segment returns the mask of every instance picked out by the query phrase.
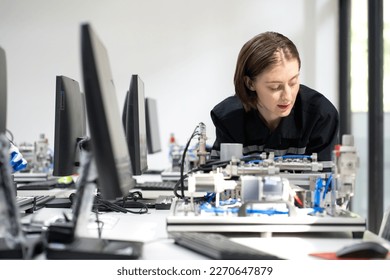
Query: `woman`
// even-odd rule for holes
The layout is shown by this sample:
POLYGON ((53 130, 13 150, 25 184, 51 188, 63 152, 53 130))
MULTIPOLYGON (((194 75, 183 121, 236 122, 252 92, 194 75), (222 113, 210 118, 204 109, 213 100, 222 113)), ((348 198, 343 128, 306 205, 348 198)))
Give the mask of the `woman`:
POLYGON ((216 140, 213 146, 211 156, 219 157, 220 143, 243 143, 243 155, 265 152, 274 152, 276 156, 289 154, 298 155, 310 155, 316 152, 319 161, 331 161, 333 147, 338 141, 338 131, 339 119, 337 110, 329 100, 320 93, 306 86, 300 84, 299 78, 301 63, 298 51, 293 42, 283 35, 275 32, 265 32, 254 37, 245 44, 239 54, 234 77, 234 81, 236 94, 227 98, 213 108, 211 112, 211 117, 216 129, 216 140))

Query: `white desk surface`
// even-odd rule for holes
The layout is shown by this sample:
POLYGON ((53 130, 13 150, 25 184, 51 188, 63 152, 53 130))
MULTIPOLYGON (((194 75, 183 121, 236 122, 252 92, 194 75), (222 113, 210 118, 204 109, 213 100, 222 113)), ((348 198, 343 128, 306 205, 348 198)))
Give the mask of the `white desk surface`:
MULTIPOLYGON (((100 218, 104 223, 102 238, 113 239, 140 241, 144 242, 143 254, 141 259, 150 260, 203 260, 208 258, 174 244, 173 239, 168 238, 166 227, 166 218, 170 210, 161 210, 149 209, 149 213, 145 214, 119 213, 113 212, 101 213, 100 218)), ((287 259, 297 260, 306 259, 318 260, 318 258, 310 256, 309 253, 328 252, 334 252, 347 245, 361 241, 358 239, 353 239, 352 234, 346 233, 327 233, 285 234, 275 234, 271 237, 261 237, 253 234, 249 237, 241 237, 235 236, 231 239, 237 242, 278 256, 287 259)), ((57 217, 61 216, 63 212, 70 212, 70 209, 57 209, 43 208, 34 214, 24 217, 22 221, 27 223, 29 219, 36 220, 54 220, 49 217, 57 217)), ((85 235, 88 236, 97 236, 96 226, 91 222, 85 235)))
MULTIPOLYGON (((102 219, 105 217, 118 217, 117 223, 110 229, 103 230, 103 237, 108 238, 119 239, 140 240, 145 242, 143 255, 142 259, 158 260, 175 259, 179 260, 188 259, 206 259, 205 257, 174 244, 173 240, 169 238, 166 229, 166 218, 169 213, 169 210, 159 210, 151 209, 149 214, 138 215, 132 214, 107 213, 102 215, 102 219)), ((307 234, 276 234, 272 237, 257 237, 232 237, 233 241, 288 259, 319 259, 309 255, 310 253, 321 252, 329 252, 336 251, 345 246, 359 241, 359 239, 353 239, 352 234, 344 233, 336 234, 338 233, 309 233, 307 234)))

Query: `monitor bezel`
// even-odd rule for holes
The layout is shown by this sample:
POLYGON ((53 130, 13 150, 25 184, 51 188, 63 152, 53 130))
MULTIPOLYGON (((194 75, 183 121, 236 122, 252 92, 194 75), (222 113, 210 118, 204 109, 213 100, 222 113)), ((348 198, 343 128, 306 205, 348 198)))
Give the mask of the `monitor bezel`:
POLYGON ((146 97, 145 100, 146 123, 147 139, 148 150, 148 154, 154 154, 158 153, 162 151, 161 137, 159 124, 157 107, 157 103, 156 99, 148 97, 146 97))
POLYGON ((0 135, 1 133, 5 134, 7 125, 6 123, 7 115, 7 71, 6 56, 5 51, 4 49, 0 47, 0 135))
POLYGON ((148 154, 147 143, 146 114, 144 83, 138 74, 134 74, 131 76, 129 89, 127 92, 122 115, 122 120, 126 137, 127 144, 132 163, 132 171, 134 175, 142 175, 148 168, 147 154, 148 154))

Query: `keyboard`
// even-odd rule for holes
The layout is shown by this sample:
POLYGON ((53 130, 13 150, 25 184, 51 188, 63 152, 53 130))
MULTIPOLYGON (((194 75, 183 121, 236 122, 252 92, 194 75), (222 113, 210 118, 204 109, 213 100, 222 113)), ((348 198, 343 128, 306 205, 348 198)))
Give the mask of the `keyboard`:
POLYGON ((29 197, 25 197, 17 196, 16 199, 16 203, 20 210, 23 211, 28 212, 32 212, 44 207, 46 203, 47 203, 55 198, 55 196, 47 195, 37 195, 39 196, 29 197))
POLYGON ((50 176, 46 173, 30 173, 18 172, 13 174, 12 173, 13 181, 16 182, 25 182, 42 181, 47 180, 49 177, 50 176))
POLYGON ((230 260, 279 260, 283 259, 272 254, 258 250, 252 248, 238 243, 231 240, 227 237, 221 234, 197 232, 172 232, 171 234, 176 244, 194 251, 213 259, 230 260))
POLYGON ((150 169, 149 169, 145 171, 144 170, 143 174, 156 175, 161 175, 161 173, 165 170, 150 169))
POLYGON ((36 208, 35 210, 39 209, 45 206, 46 203, 54 199, 55 197, 56 196, 48 195, 39 195, 34 197, 35 199, 36 208))
POLYGON ((25 211, 33 208, 34 206, 34 198, 32 197, 23 197, 17 196, 16 199, 16 204, 18 208, 22 211, 25 211))
MULTIPOLYGON (((135 187, 138 189, 144 190, 159 191, 169 191, 169 190, 173 191, 177 182, 173 181, 150 181, 152 182, 147 182, 139 183, 137 182, 135 187)), ((185 191, 186 190, 188 189, 186 180, 184 183, 185 187, 185 191)), ((180 190, 180 188, 177 189, 180 190)))
POLYGON ((37 181, 31 182, 21 185, 17 187, 17 190, 49 190, 54 188, 57 187, 58 183, 58 178, 53 178, 51 179, 50 179, 42 181, 37 181))

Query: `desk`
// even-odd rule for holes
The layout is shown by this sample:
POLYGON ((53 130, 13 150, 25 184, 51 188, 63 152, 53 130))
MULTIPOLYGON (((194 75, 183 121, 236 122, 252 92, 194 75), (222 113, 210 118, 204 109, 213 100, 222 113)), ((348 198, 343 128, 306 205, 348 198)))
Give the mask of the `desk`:
MULTIPOLYGON (((166 227, 166 219, 169 213, 169 210, 157 210, 151 209, 149 214, 142 215, 111 213, 104 214, 101 216, 118 217, 118 222, 112 229, 103 230, 103 237, 107 238, 135 240, 140 240, 145 242, 142 259, 151 260, 188 260, 192 259, 197 260, 208 259, 203 256, 174 244, 173 240, 168 238, 166 227)), ((268 252, 283 258, 295 260, 306 259, 319 259, 308 255, 311 253, 336 251, 345 246, 361 240, 352 238, 352 233, 297 233, 291 234, 285 233, 283 234, 274 234, 273 237, 260 237, 253 234, 249 236, 235 236, 231 238, 237 242, 263 251, 268 252)))
MULTIPOLYGON (((140 241, 144 242, 143 253, 141 259, 148 260, 204 260, 208 258, 174 244, 173 240, 169 238, 166 228, 166 219, 170 210, 161 210, 149 209, 149 214, 138 214, 109 212, 101 214, 100 218, 106 225, 103 229, 102 238, 125 240, 140 241)), ((274 234, 273 237, 260 237, 260 235, 252 234, 249 236, 233 235, 232 239, 237 242, 278 256, 287 259, 297 260, 306 259, 319 259, 309 255, 310 253, 327 252, 335 251, 347 245, 360 241, 360 239, 353 239, 352 234, 344 233, 296 233, 292 234, 284 233, 282 234, 274 234)), ((71 209, 51 209, 45 208, 40 210, 35 214, 24 217, 24 222, 35 217, 58 217, 64 212, 69 212, 71 209)), ((93 237, 97 236, 96 228, 92 223, 88 228, 84 236, 93 237)))

